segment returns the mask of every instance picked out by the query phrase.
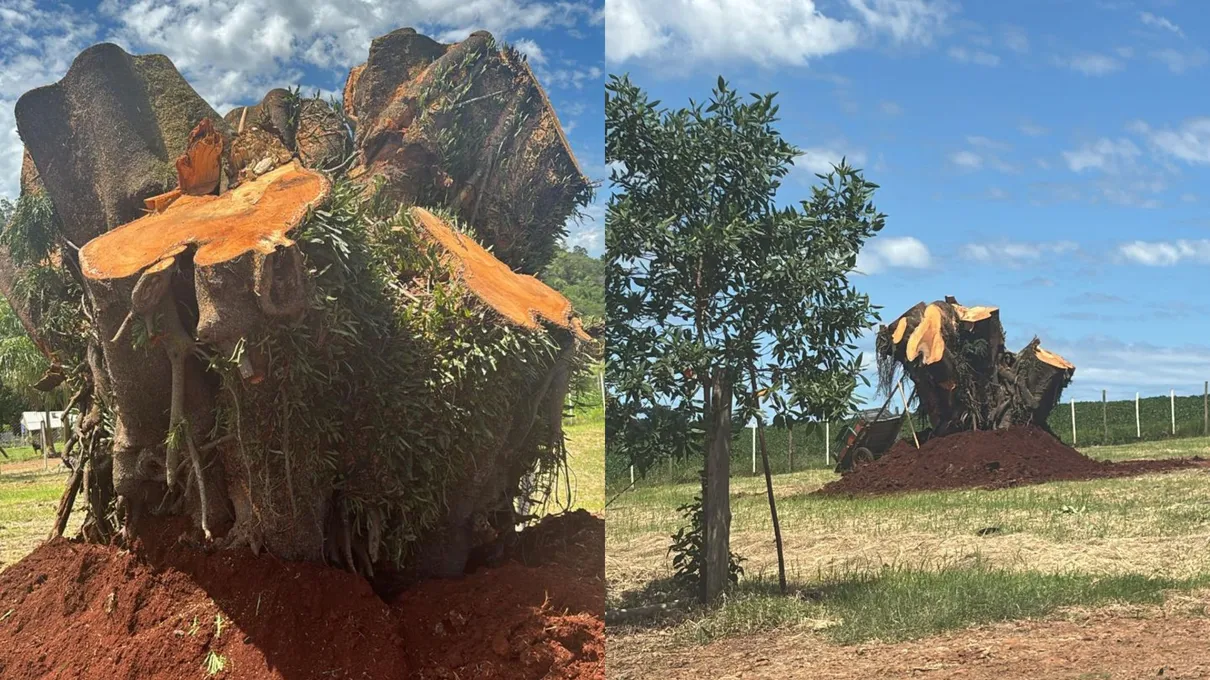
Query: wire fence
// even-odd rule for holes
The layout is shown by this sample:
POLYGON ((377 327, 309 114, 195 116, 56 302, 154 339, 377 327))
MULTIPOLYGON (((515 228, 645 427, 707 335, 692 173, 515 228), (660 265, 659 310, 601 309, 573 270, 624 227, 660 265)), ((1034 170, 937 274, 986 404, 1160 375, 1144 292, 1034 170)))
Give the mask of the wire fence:
MULTIPOLYGON (((1082 448, 1087 447, 1210 435, 1210 383, 1204 383, 1200 394, 1177 395, 1174 389, 1166 396, 1140 397, 1137 393, 1130 398, 1110 401, 1108 390, 1102 390, 1102 401, 1067 401, 1057 406, 1046 424, 1064 443, 1082 448)), ((846 421, 795 424, 793 428, 766 426, 765 435, 772 474, 781 474, 812 469, 829 469, 834 466, 850 423, 846 421)), ((636 486, 697 482, 703 463, 702 459, 676 460, 669 458, 657 462, 645 471, 634 469, 626 460, 606 454, 606 486, 616 492, 633 482, 636 486)), ((754 428, 750 425, 738 430, 732 438, 731 477, 740 477, 764 474, 754 428)), ((928 425, 919 415, 912 418, 916 431, 928 425)), ((911 440, 911 429, 905 425, 900 435, 902 439, 911 440)), ((903 410, 889 411, 889 415, 898 415, 903 410)))

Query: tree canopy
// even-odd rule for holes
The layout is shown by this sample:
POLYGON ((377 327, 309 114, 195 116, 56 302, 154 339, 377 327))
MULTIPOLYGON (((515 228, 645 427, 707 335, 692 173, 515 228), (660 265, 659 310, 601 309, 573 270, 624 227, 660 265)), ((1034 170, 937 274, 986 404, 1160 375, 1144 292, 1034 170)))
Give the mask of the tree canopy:
MULTIPOLYGON (((692 452, 689 441, 702 441, 708 451, 707 476, 726 475, 726 464, 712 470, 710 461, 728 457, 732 404, 745 416, 755 412, 754 396, 761 393, 777 415, 798 420, 834 415, 852 407, 862 362, 854 342, 876 319, 875 307, 848 281, 861 245, 883 227, 886 218, 871 203, 876 186, 842 160, 797 206, 779 206, 777 195, 801 151, 779 134, 776 94, 741 96, 720 78, 707 103, 674 110, 662 109, 626 77, 613 76, 606 87, 606 161, 613 167, 606 225, 607 374, 614 393, 608 413, 609 447, 620 449, 642 468, 667 451, 692 452)), ((730 521, 729 508, 710 513, 711 496, 726 506, 725 479, 720 493, 706 493, 706 522, 730 521)))
POLYGON ((543 271, 540 277, 549 285, 560 292, 571 301, 576 311, 583 317, 593 317, 601 320, 605 315, 605 264, 603 259, 591 257, 586 249, 580 246, 575 246, 570 249, 557 248, 553 258, 543 271))

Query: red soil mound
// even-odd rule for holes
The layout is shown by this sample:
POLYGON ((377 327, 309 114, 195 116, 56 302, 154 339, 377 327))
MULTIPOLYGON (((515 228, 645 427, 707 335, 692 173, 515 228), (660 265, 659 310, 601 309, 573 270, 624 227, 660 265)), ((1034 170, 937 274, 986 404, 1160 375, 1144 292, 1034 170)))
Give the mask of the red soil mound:
POLYGON ((402 593, 389 605, 374 595, 367 581, 351 574, 318 565, 286 563, 245 551, 206 553, 182 545, 170 550, 133 553, 106 546, 52 540, 0 574, 0 677, 13 680, 44 678, 167 679, 209 677, 203 665, 211 652, 225 660, 225 669, 213 677, 257 680, 437 678, 604 678, 604 521, 580 511, 546 520, 523 534, 519 554, 500 568, 480 570, 461 579, 424 582, 402 593), (532 548, 541 548, 540 559, 525 559, 532 548))
POLYGON ((1066 445, 1044 430, 1031 426, 995 431, 969 431, 929 440, 918 450, 910 443, 901 440, 882 458, 862 466, 821 488, 817 493, 825 495, 871 495, 910 491, 964 488, 997 488, 1054 481, 1119 477, 1205 466, 1203 459, 1138 460, 1113 463, 1093 460, 1066 445))

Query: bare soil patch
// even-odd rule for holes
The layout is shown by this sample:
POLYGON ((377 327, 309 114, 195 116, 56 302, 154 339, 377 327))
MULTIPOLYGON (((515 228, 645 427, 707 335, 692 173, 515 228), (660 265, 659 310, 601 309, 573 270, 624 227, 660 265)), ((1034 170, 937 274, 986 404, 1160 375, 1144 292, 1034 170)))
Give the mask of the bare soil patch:
POLYGON ((610 639, 609 657, 610 677, 618 680, 657 677, 667 680, 711 678, 800 678, 823 679, 910 678, 966 678, 972 680, 1001 680, 1005 678, 1110 680, 1141 678, 1189 679, 1210 677, 1210 650, 1204 642, 1210 631, 1210 619, 1190 612, 1210 602, 1210 595, 1203 592, 1191 597, 1172 597, 1165 607, 1113 607, 1085 612, 1070 612, 1066 619, 1011 622, 969 629, 904 643, 839 646, 810 631, 793 631, 722 640, 696 648, 668 645, 668 633, 645 633, 610 639))
POLYGON ((604 678, 604 521, 599 517, 579 511, 546 519, 523 534, 516 550, 502 567, 480 569, 460 579, 424 581, 383 602, 362 577, 321 565, 283 562, 243 550, 208 553, 182 544, 153 547, 134 552, 58 539, 47 543, 0 574, 0 677, 21 680, 40 678, 205 678, 204 660, 213 653, 223 659, 226 667, 214 677, 290 680, 309 678, 604 678))
POLYGON ((1041 428, 1026 426, 994 431, 967 431, 929 440, 918 449, 911 443, 900 441, 886 455, 847 474, 814 492, 823 495, 875 495, 901 492, 969 488, 999 488, 1056 481, 1070 481, 1133 476, 1184 469, 1210 467, 1210 462, 1200 458, 1107 462, 1094 460, 1069 447, 1041 428))

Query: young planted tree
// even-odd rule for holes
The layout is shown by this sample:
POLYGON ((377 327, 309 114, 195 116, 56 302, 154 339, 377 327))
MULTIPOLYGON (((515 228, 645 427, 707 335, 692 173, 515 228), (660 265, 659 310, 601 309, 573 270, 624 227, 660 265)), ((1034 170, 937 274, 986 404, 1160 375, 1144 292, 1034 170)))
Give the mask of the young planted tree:
POLYGON ((720 78, 707 104, 670 111, 662 109, 626 77, 612 77, 606 88, 606 150, 614 191, 607 208, 607 375, 612 388, 607 424, 609 445, 645 468, 661 455, 705 451, 701 539, 682 543, 701 546, 702 555, 681 562, 694 565, 702 599, 714 599, 733 575, 729 545, 729 465, 734 413, 746 419, 757 413, 757 396, 778 415, 798 421, 838 413, 850 407, 862 364, 852 341, 874 323, 874 306, 847 281, 862 243, 883 227, 884 218, 870 202, 876 186, 843 162, 798 207, 779 207, 775 198, 800 151, 784 139, 775 127, 778 110, 773 94, 743 99, 720 78))

